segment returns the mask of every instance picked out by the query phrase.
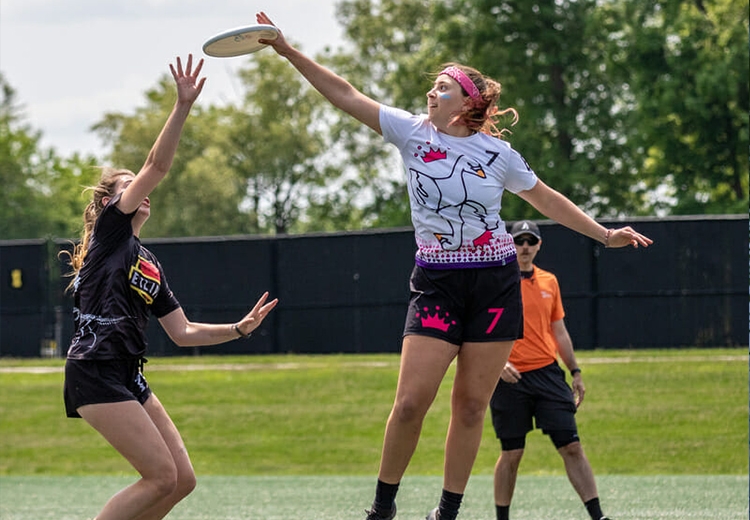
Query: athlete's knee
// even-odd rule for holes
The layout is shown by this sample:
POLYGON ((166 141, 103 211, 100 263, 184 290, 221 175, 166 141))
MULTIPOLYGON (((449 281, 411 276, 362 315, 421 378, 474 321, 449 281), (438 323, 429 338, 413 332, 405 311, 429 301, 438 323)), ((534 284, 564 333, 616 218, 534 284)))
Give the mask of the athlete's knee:
POLYGON ((173 493, 179 498, 176 499, 180 500, 188 495, 196 488, 197 480, 194 472, 191 467, 191 470, 187 472, 182 472, 179 474, 177 484, 173 493))
POLYGON ((153 488, 158 496, 163 497, 167 497, 176 491, 178 483, 178 478, 176 468, 174 471, 170 471, 165 468, 165 471, 153 476, 144 478, 153 488))
POLYGON ((486 400, 474 397, 455 398, 453 402, 452 416, 466 426, 470 427, 484 422, 484 420, 488 404, 486 400))
POLYGON ((502 449, 498 462, 498 463, 508 468, 513 471, 517 471, 524 453, 524 449, 523 448, 519 449, 509 450, 502 449))
POLYGON ((416 421, 421 421, 424 417, 428 408, 426 405, 419 400, 410 396, 406 396, 398 399, 394 405, 391 414, 391 419, 403 423, 410 423, 416 421))

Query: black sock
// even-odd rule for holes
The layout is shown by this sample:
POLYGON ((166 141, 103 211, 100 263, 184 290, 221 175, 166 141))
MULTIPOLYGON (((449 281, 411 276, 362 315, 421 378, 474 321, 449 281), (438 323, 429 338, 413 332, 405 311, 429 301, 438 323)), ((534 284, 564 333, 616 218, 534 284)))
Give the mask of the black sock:
POLYGON ((509 510, 510 506, 504 506, 496 505, 496 514, 497 520, 509 520, 509 510))
POLYGON ((455 520, 458 514, 458 511, 464 494, 453 493, 443 489, 439 507, 439 520, 455 520))
POLYGON ((396 495, 398 490, 399 484, 388 484, 378 479, 376 489, 376 493, 372 508, 379 513, 388 513, 392 510, 396 495))
POLYGON ((601 509, 599 499, 600 498, 596 497, 591 499, 584 504, 590 516, 594 520, 600 520, 604 516, 601 509))

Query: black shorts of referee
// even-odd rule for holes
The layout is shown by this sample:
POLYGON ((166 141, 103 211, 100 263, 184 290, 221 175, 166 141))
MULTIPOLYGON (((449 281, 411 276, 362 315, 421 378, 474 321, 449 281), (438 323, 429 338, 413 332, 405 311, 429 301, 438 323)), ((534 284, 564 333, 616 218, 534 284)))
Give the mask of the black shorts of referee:
POLYGON ((521 373, 521 379, 515 383, 510 383, 500 380, 491 399, 490 405, 492 420, 497 437, 501 442, 503 452, 525 448, 525 435, 536 427, 549 436, 557 449, 579 440, 575 418, 576 408, 573 392, 565 379, 565 374, 556 361, 539 369, 521 373))

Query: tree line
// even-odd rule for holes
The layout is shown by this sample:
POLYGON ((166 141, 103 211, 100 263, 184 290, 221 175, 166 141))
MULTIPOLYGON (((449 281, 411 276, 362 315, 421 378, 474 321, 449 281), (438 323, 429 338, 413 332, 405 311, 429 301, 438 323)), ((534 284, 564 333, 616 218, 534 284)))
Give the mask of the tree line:
MULTIPOLYGON (((337 3, 337 19, 345 31, 345 40, 317 57, 361 90, 384 103, 423 112, 433 73, 445 62, 458 61, 475 67, 502 83, 501 108, 513 106, 521 115, 507 139, 527 158, 538 175, 595 217, 744 213, 748 211, 749 29, 747 3, 739 0, 628 0, 516 0, 343 0, 337 3)), ((409 226, 409 214, 405 180, 399 160, 380 137, 332 108, 284 61, 271 52, 254 54, 238 73, 242 99, 232 104, 195 106, 170 174, 151 198, 157 210, 144 230, 154 237, 297 233, 409 226)), ((144 103, 129 114, 107 112, 91 129, 105 143, 106 157, 62 156, 40 145, 41 134, 26 123, 15 90, 0 73, 0 239, 78 237, 85 200, 81 187, 95 184, 100 164, 139 170, 176 96, 166 75, 145 93, 144 103)), ((539 218, 532 208, 511 194, 503 199, 503 219, 539 218)))

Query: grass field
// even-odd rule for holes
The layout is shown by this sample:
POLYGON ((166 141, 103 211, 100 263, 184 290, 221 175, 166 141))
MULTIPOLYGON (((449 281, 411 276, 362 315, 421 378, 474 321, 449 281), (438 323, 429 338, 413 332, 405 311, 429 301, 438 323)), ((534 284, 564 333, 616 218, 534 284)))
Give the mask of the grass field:
MULTIPOLYGON (((384 424, 393 398, 398 368, 397 355, 333 355, 153 358, 146 368, 147 378, 181 430, 199 476, 199 488, 169 516, 178 519, 227 518, 360 518, 372 499, 384 424)), ((578 352, 588 393, 577 418, 582 440, 598 480, 603 503, 614 519, 725 519, 748 518, 748 362, 746 349, 611 351, 578 352)), ((129 466, 82 421, 66 419, 62 410, 62 360, 0 360, 0 519, 92 518, 109 495, 135 478, 129 466)), ((513 519, 587 517, 569 485, 558 456, 544 435, 531 433, 513 508, 513 519)), ((451 378, 447 378, 425 422, 423 435, 399 495, 400 518, 422 518, 438 498, 451 378)), ((488 422, 461 518, 494 518, 491 505, 491 473, 499 448, 488 422)))
MULTIPOLYGON (((325 477, 303 476, 296 477, 202 476, 196 490, 171 512, 168 520, 364 520, 364 510, 373 499, 374 478, 337 476, 325 477)), ((744 520, 748 519, 747 498, 747 478, 740 476, 604 476, 597 478, 604 509, 614 520, 744 520)), ((4 520, 79 520, 92 518, 110 496, 134 480, 129 477, 0 477, 3 499, 0 503, 0 517, 4 520)), ((520 476, 512 508, 512 520, 586 520, 588 516, 565 477, 541 476, 520 476)), ((438 500, 442 482, 440 477, 411 476, 404 479, 398 498, 399 512, 397 520, 422 520, 438 500)), ((492 478, 485 474, 470 479, 459 520, 495 520, 492 500, 492 478)))

